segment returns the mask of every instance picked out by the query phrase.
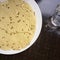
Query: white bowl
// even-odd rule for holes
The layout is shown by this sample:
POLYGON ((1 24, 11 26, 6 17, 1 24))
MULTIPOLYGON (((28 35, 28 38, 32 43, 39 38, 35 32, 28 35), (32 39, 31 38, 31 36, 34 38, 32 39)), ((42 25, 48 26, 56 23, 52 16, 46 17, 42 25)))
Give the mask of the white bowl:
POLYGON ((36 18, 36 30, 34 36, 31 41, 29 45, 22 49, 17 51, 11 50, 6 51, 2 50, 0 50, 0 54, 10 55, 20 53, 24 51, 33 45, 37 39, 41 31, 42 25, 42 17, 40 9, 36 2, 33 0, 23 0, 26 1, 29 5, 30 3, 30 5, 35 12, 36 18))

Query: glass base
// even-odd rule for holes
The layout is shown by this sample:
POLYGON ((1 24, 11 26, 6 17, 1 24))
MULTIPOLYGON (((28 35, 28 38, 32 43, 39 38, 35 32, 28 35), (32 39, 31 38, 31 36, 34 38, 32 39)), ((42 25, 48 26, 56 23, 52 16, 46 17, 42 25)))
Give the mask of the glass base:
POLYGON ((60 27, 55 26, 53 25, 51 20, 49 20, 51 19, 47 20, 45 27, 46 27, 48 32, 56 33, 56 34, 60 35, 60 27))

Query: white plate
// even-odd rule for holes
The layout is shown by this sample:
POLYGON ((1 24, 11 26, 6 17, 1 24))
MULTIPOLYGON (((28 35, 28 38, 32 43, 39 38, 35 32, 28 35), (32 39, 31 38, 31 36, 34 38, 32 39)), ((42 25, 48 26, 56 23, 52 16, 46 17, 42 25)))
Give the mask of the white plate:
POLYGON ((36 29, 35 34, 31 41, 29 45, 22 49, 17 51, 12 50, 4 51, 5 50, 0 50, 0 54, 10 55, 20 53, 24 51, 33 45, 33 42, 34 44, 37 39, 41 31, 42 25, 42 17, 40 9, 36 2, 33 0, 23 0, 26 1, 29 5, 30 3, 30 5, 34 11, 36 15, 36 29))

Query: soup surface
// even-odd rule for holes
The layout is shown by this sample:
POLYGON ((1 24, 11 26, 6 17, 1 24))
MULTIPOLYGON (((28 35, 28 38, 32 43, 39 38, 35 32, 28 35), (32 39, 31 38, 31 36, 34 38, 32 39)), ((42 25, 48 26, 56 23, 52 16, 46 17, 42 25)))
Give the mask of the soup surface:
POLYGON ((30 44, 30 42, 32 39, 33 38, 36 26, 36 19, 35 14, 31 7, 30 6, 30 5, 25 2, 21 0, 8 0, 8 1, 0 3, 0 49, 5 50, 19 50, 23 48, 24 48, 30 44))

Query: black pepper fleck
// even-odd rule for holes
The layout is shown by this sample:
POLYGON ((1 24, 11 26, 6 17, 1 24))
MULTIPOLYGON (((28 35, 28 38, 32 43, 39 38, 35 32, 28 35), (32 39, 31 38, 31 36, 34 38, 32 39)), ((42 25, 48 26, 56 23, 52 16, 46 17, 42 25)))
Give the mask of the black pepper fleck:
POLYGON ((6 38, 4 37, 3 35, 2 39, 6 38))
POLYGON ((13 29, 13 26, 10 28, 13 29))
POLYGON ((23 22, 25 22, 24 19, 23 22))
POLYGON ((9 34, 12 35, 12 33, 9 34))
POLYGON ((9 9, 11 7, 6 7, 9 9))
POLYGON ((1 5, 4 6, 4 4, 1 5))
POLYGON ((17 33, 13 32, 14 35, 17 33))
POLYGON ((24 32, 24 34, 25 34, 25 33, 24 32))
POLYGON ((28 10, 25 11, 28 12, 28 10))
POLYGON ((17 19, 19 16, 16 16, 17 19))
POLYGON ((9 33, 7 32, 9 31, 5 30, 6 33, 9 33))
POLYGON ((10 17, 8 18, 12 19, 12 17, 10 17))
POLYGON ((29 36, 26 37, 29 38, 29 36))
POLYGON ((1 23, 1 18, 0 21, 1 23))
POLYGON ((6 25, 9 26, 9 24, 6 25))
POLYGON ((28 25, 27 23, 26 25, 28 25))
POLYGON ((31 13, 31 10, 30 11, 31 13))
POLYGON ((12 24, 12 22, 9 23, 12 24))
POLYGON ((28 30, 29 32, 29 29, 28 30))
POLYGON ((19 23, 21 20, 16 21, 19 23))
POLYGON ((1 45, 0 47, 1 49, 1 45))
POLYGON ((18 4, 15 6, 19 6, 19 4, 18 4))
POLYGON ((5 17, 2 17, 3 20, 5 17))
POLYGON ((35 16, 35 11, 34 14, 35 16))
POLYGON ((9 46, 9 44, 8 44, 5 46, 9 46))
POLYGON ((31 35, 31 33, 28 34, 31 35))
POLYGON ((16 33, 19 33, 17 30, 16 33))
POLYGON ((32 26, 30 29, 33 30, 32 26))
POLYGON ((6 8, 8 5, 9 4, 6 4, 6 8))
POLYGON ((22 30, 23 32, 23 27, 22 30))
POLYGON ((1 45, 4 46, 4 44, 1 45))
POLYGON ((12 44, 15 45, 15 43, 12 44))
POLYGON ((12 21, 12 17, 9 17, 10 21, 12 21))
POLYGON ((18 11, 17 15, 21 14, 19 13, 18 11))
POLYGON ((24 15, 21 16, 24 17, 24 15))

